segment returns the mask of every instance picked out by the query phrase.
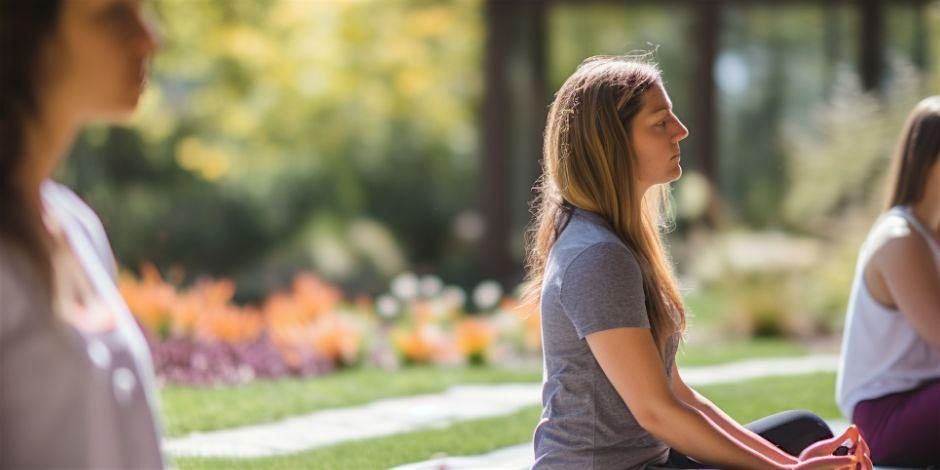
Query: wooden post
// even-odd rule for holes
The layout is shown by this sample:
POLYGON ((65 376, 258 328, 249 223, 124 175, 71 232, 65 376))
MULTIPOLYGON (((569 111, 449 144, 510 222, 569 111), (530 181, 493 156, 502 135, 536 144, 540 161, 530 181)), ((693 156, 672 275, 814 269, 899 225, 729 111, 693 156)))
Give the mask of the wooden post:
POLYGON ((506 204, 508 132, 509 121, 505 108, 509 95, 506 76, 511 28, 510 16, 515 9, 513 3, 495 0, 487 0, 485 7, 486 37, 485 77, 483 123, 483 135, 481 175, 483 179, 482 208, 485 225, 482 248, 482 259, 486 273, 500 277, 508 271, 508 216, 506 204))
POLYGON ((709 195, 708 210, 706 216, 708 224, 717 224, 720 212, 717 207, 718 188, 720 187, 718 163, 716 157, 718 119, 715 76, 714 70, 718 55, 721 14, 721 2, 717 0, 702 0, 694 4, 696 23, 694 36, 696 55, 696 79, 691 83, 695 109, 695 141, 694 156, 699 162, 699 169, 708 181, 712 189, 709 195))
POLYGON ((923 72, 927 70, 931 64, 929 46, 929 27, 927 23, 926 0, 915 0, 913 7, 914 12, 913 39, 913 50, 912 55, 914 64, 923 72))
POLYGON ((485 223, 483 263, 486 273, 509 286, 521 280, 522 240, 511 235, 522 232, 529 223, 528 202, 532 196, 530 189, 540 170, 541 137, 546 109, 546 89, 545 18, 546 2, 542 0, 517 1, 489 0, 485 4, 487 24, 483 140, 482 176, 484 181, 482 206, 485 223))
POLYGON ((882 0, 858 0, 858 6, 860 18, 860 71, 861 80, 863 88, 868 91, 879 91, 884 67, 884 50, 885 22, 884 18, 885 10, 882 0))

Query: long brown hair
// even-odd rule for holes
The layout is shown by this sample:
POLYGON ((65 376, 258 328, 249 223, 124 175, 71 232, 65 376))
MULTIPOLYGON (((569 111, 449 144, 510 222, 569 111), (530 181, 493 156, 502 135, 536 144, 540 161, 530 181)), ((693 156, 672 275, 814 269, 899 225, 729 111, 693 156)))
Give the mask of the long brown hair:
POLYGON ((923 100, 915 106, 907 119, 900 135, 893 159, 891 174, 889 178, 889 196, 886 204, 888 208, 900 205, 908 205, 918 203, 924 196, 931 167, 940 159, 940 95, 934 95, 923 100))
POLYGON ((641 108, 645 91, 662 84, 660 69, 643 56, 597 56, 585 60, 557 92, 548 114, 543 147, 543 173, 537 185, 538 195, 533 205, 535 220, 529 232, 527 251, 527 280, 523 294, 523 304, 531 308, 538 306, 548 254, 574 207, 598 214, 606 220, 620 239, 634 251, 642 272, 646 306, 654 339, 662 355, 668 337, 685 328, 685 311, 678 287, 660 238, 659 223, 664 204, 668 202, 667 185, 639 197, 635 187, 637 180, 636 160, 630 137, 632 121, 641 108))
POLYGON ((24 166, 28 164, 24 139, 28 120, 40 119, 37 86, 39 82, 40 57, 42 48, 57 26, 61 7, 61 0, 0 0, 0 237, 25 251, 39 268, 43 278, 48 282, 52 278, 50 256, 37 215, 30 213, 24 193, 16 179, 24 166))

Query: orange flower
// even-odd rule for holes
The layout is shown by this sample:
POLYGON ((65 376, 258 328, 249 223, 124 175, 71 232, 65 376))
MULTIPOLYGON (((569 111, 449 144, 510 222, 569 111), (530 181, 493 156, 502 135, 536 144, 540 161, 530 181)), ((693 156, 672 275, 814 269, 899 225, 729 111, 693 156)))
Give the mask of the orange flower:
POLYGON ((311 273, 301 273, 295 276, 292 293, 294 297, 299 304, 312 318, 334 310, 339 302, 343 298, 341 292, 335 287, 325 283, 320 280, 311 273))
POLYGON ((197 335, 207 340, 218 340, 230 343, 248 342, 256 339, 262 334, 263 324, 263 319, 258 311, 251 309, 242 309, 231 306, 219 306, 204 310, 198 318, 197 335))
POLYGON ((270 296, 266 302, 263 309, 265 318, 269 328, 275 329, 288 328, 306 323, 308 319, 302 306, 297 302, 295 298, 287 294, 277 293, 270 296))
POLYGON ((188 293, 181 296, 177 296, 171 307, 171 311, 169 327, 170 334, 175 337, 185 337, 191 335, 196 327, 197 321, 203 309, 203 304, 197 296, 188 293))
POLYGON ((421 364, 427 364, 432 362, 435 357, 436 349, 435 345, 430 337, 423 328, 416 328, 415 330, 408 332, 400 330, 393 333, 393 339, 396 347, 406 362, 421 364))
POLYGON ((141 322, 149 330, 161 337, 166 337, 169 333, 170 320, 175 305, 179 300, 175 289, 170 285, 164 282, 155 266, 146 262, 141 268, 141 279, 137 280, 130 274, 124 273, 119 277, 118 287, 130 310, 141 322))
POLYGON ((358 359, 361 337, 361 333, 342 317, 331 315, 306 324, 282 325, 275 329, 270 330, 272 341, 281 352, 286 361, 290 356, 305 357, 310 355, 327 357, 337 363, 344 364, 352 364, 358 359))
POLYGON ((321 353, 339 363, 348 364, 354 363, 358 357, 360 342, 360 334, 349 323, 338 316, 331 316, 322 319, 316 323, 313 334, 314 348, 321 353))
POLYGON ((434 311, 430 302, 424 299, 414 300, 411 304, 415 323, 418 326, 430 323, 434 317, 434 311))
POLYGON ((270 296, 264 306, 264 315, 269 328, 275 329, 307 324, 321 316, 332 314, 342 298, 341 292, 336 288, 321 281, 309 273, 302 273, 296 276, 290 293, 277 293, 270 296))
POLYGON ((456 327, 456 339, 459 351, 472 363, 481 363, 485 361, 485 355, 487 350, 492 343, 496 336, 495 328, 485 320, 480 318, 467 318, 460 321, 456 327))

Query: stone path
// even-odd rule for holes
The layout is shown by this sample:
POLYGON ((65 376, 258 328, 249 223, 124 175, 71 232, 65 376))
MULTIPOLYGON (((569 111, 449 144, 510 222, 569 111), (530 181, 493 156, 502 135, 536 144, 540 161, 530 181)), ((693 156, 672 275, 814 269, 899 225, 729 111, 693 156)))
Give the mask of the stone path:
POLYGON ((540 384, 502 384, 498 385, 470 385, 453 387, 442 393, 379 400, 362 406, 330 409, 271 423, 203 433, 195 433, 185 437, 166 440, 163 447, 172 455, 181 456, 248 458, 300 452, 345 441, 389 435, 429 428, 445 427, 458 421, 506 415, 525 407, 539 404, 540 384))
MULTIPOLYGON (((164 448, 172 456, 249 458, 294 453, 351 440, 383 436, 422 429, 445 427, 457 421, 505 415, 540 403, 540 384, 460 385, 441 393, 382 400, 359 406, 320 411, 275 422, 217 431, 191 434, 185 437, 165 439, 164 448)), ((714 366, 681 368, 683 379, 692 386, 734 382, 769 376, 793 375, 836 370, 839 357, 832 355, 816 355, 792 358, 773 358, 741 361, 714 366)), ((516 454, 510 449, 496 451, 490 459, 511 462, 516 454)))

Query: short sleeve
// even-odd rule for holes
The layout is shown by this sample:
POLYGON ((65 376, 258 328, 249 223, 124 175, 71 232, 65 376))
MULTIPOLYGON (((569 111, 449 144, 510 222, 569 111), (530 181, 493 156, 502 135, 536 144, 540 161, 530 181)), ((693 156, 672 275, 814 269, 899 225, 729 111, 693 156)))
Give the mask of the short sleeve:
POLYGON ((638 263, 632 252, 624 246, 613 242, 597 243, 586 248, 573 259, 566 269, 563 278, 560 293, 562 307, 581 339, 595 332, 622 327, 650 328, 646 308, 641 271, 638 263))

